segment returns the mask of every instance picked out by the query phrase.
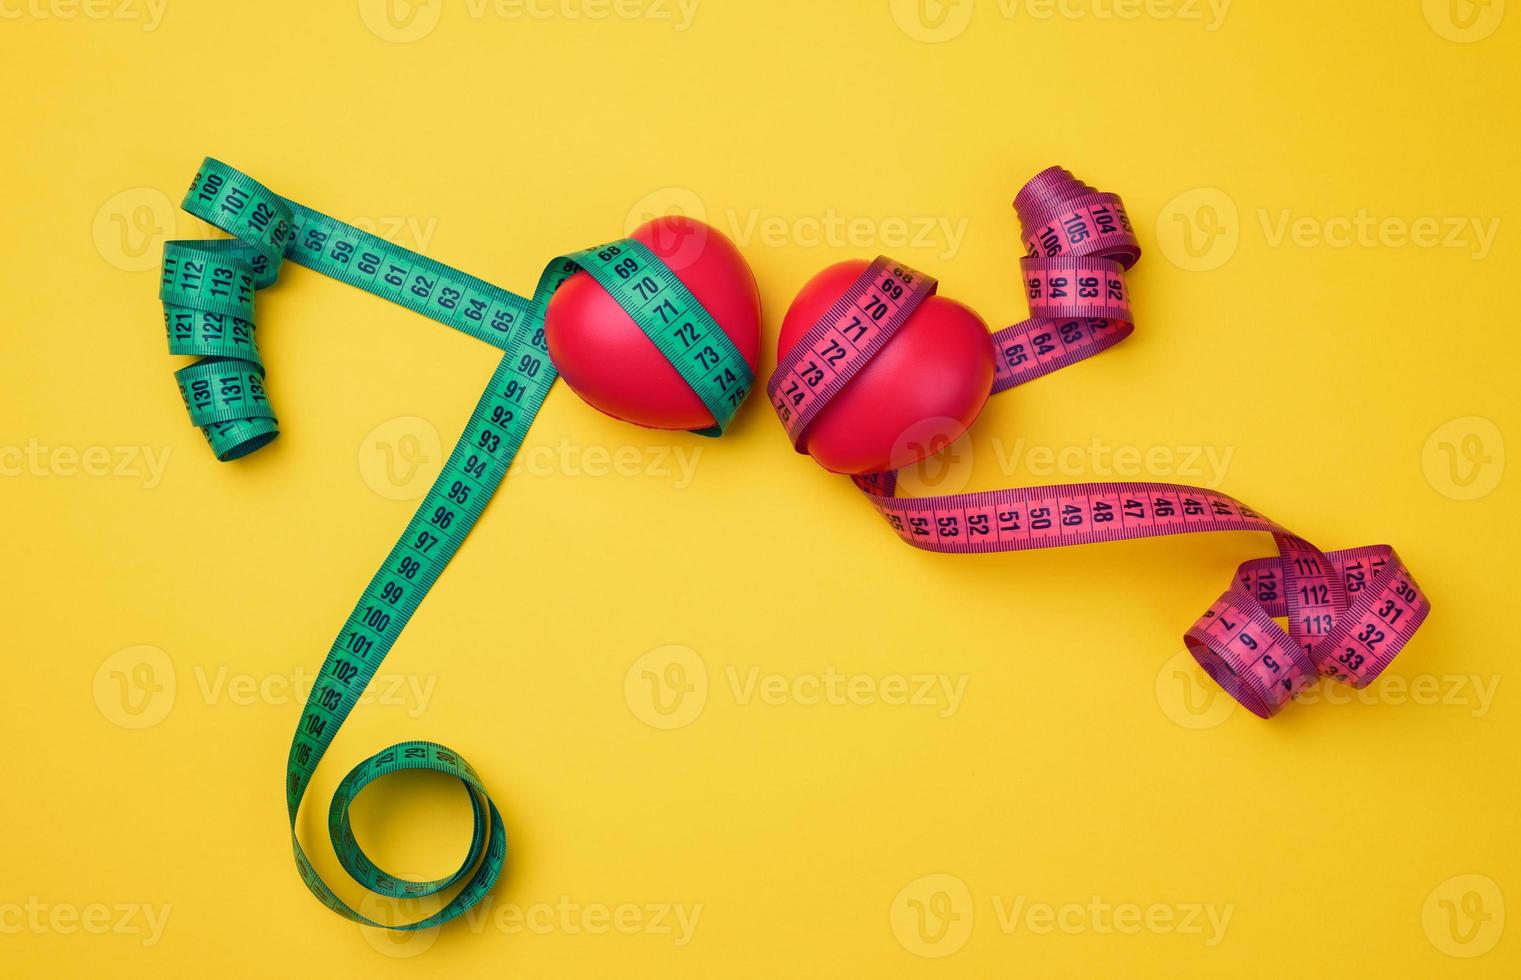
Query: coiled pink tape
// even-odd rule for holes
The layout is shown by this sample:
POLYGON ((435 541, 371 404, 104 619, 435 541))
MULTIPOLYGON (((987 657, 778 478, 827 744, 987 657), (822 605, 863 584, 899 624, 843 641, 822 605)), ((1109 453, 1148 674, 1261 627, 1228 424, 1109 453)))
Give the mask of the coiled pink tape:
MULTIPOLYGON (((895 497, 896 474, 885 472, 853 478, 902 539, 920 549, 958 553, 1014 551, 1205 531, 1258 531, 1272 533, 1279 555, 1250 561, 1239 567, 1234 583, 1187 632, 1184 642, 1203 668, 1242 705, 1265 719, 1321 674, 1358 688, 1370 684, 1412 637, 1429 612, 1429 603, 1392 547, 1380 545, 1326 553, 1225 493, 1164 483, 1089 483, 917 498, 895 497)), ((1029 254, 1021 262, 1032 318, 993 334, 998 356, 993 392, 1001 392, 1101 352, 1127 337, 1134 329, 1125 273, 1140 258, 1140 248, 1119 197, 1090 188, 1063 168, 1052 167, 1035 176, 1014 199, 1029 254)), ((851 290, 780 360, 767 391, 796 446, 809 425, 935 289, 935 280, 884 257, 872 264, 851 290)))

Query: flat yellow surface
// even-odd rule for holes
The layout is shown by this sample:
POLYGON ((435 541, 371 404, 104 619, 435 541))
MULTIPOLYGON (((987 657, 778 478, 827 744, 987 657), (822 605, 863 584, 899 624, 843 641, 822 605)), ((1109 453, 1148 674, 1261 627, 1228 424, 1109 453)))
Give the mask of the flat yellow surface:
MULTIPOLYGON (((1515 608, 1518 487, 1505 453, 1520 437, 1515 300, 1521 14, 1504 3, 1144 0, 765 0, 343 0, 2 0, 4 353, 0 361, 5 679, 0 971, 9 976, 1286 976, 1513 977, 1521 973, 1520 873, 1515 608), (902 546, 847 484, 794 454, 760 399, 721 442, 635 429, 600 416, 562 387, 551 396, 519 465, 339 736, 302 815, 307 848, 335 870, 323 823, 330 790, 349 765, 392 740, 434 738, 468 755, 505 813, 511 848, 505 879, 471 918, 411 937, 362 930, 323 909, 299 882, 289 856, 280 779, 303 693, 329 642, 461 427, 496 359, 491 350, 420 317, 295 266, 259 299, 260 330, 283 436, 251 459, 219 465, 179 405, 155 295, 160 242, 209 232, 175 205, 208 152, 285 194, 511 288, 528 290, 545 260, 674 209, 704 217, 739 244, 762 285, 768 353, 790 296, 824 264, 885 251, 929 272, 997 327, 1024 316, 1012 195, 1026 177, 1054 162, 1125 196, 1147 253, 1132 277, 1139 331, 1105 356, 994 401, 952 460, 915 476, 934 490, 1127 477, 1209 484, 1243 498, 1326 548, 1392 542, 1434 598, 1433 618, 1378 685, 1361 693, 1332 689, 1266 723, 1230 706, 1180 654, 1182 632, 1268 539, 1222 534, 983 558, 932 556, 902 546)), ((368 851, 397 872, 437 875, 459 858, 469 809, 448 783, 399 779, 366 792, 355 817, 368 851)))

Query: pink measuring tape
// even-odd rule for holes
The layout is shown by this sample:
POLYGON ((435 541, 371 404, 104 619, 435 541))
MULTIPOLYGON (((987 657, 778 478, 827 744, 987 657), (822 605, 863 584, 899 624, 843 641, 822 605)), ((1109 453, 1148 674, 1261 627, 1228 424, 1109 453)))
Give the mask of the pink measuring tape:
MULTIPOLYGON (((897 498, 895 472, 890 469, 848 473, 903 540, 924 550, 958 553, 1017 551, 1194 532, 1257 531, 1272 534, 1279 555, 1243 563, 1232 585, 1185 634, 1185 644, 1207 673, 1245 707, 1267 719, 1322 674, 1360 689, 1373 681, 1412 637, 1429 613, 1429 602, 1391 546, 1379 545, 1326 553, 1225 493, 1166 483, 1095 483, 1023 488, 920 498, 897 498)), ((1004 391, 1106 350, 1135 329, 1124 273, 1140 259, 1140 248, 1119 196, 1097 191, 1056 166, 1035 176, 1014 199, 1028 253, 1021 263, 1031 318, 995 333, 991 394, 1004 391)), ((893 342, 914 329, 936 289, 935 279, 881 256, 797 339, 784 330, 767 394, 797 449, 820 456, 811 439, 837 413, 870 414, 863 393, 852 390, 893 342)), ((890 457, 897 468, 926 457, 960 435, 963 423, 948 418, 950 429, 890 457)), ((906 387, 901 373, 892 379, 872 378, 878 398, 884 382, 906 387)))

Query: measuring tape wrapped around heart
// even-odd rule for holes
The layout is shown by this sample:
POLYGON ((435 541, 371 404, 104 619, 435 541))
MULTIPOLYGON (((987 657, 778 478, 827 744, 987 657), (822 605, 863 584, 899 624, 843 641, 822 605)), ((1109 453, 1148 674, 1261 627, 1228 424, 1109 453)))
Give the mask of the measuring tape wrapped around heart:
POLYGON ((1384 544, 1326 553, 1236 499, 1211 490, 1164 483, 1098 483, 1020 488, 920 498, 897 497, 895 471, 926 458, 963 435, 989 397, 1106 350, 1132 333, 1134 325, 1125 274, 1140 258, 1140 248, 1120 198, 1084 184, 1063 168, 1052 167, 1035 176, 1014 199, 1028 255, 1020 261, 1031 318, 991 334, 970 309, 936 294, 936 280, 888 258, 831 266, 808 283, 789 309, 779 337, 777 363, 766 390, 795 447, 834 472, 850 475, 902 540, 918 548, 951 554, 1016 551, 1204 531, 1261 531, 1272 535, 1279 554, 1243 563, 1230 587, 1185 634, 1185 644, 1207 673, 1247 709, 1267 719, 1322 674, 1361 689, 1380 675, 1429 614, 1429 602, 1394 550, 1384 544))
POLYGON ((480 901, 502 872, 506 845, 501 817, 469 762, 446 746, 424 741, 401 741, 361 761, 340 782, 329 808, 329 833, 339 861, 350 876, 374 893, 393 897, 430 895, 466 882, 439 911, 419 921, 396 925, 375 921, 346 904, 314 869, 296 834, 296 816, 313 772, 390 648, 495 493, 559 372, 593 406, 640 424, 720 435, 751 388, 758 350, 759 302, 753 277, 734 246, 714 230, 680 218, 656 219, 628 238, 566 255, 548 264, 531 298, 521 297, 281 197, 241 172, 208 157, 181 203, 187 211, 235 236, 232 240, 166 242, 160 291, 171 352, 202 358, 175 373, 186 408, 220 460, 236 459, 262 448, 278 435, 255 339, 254 293, 274 282, 286 258, 407 307, 497 347, 504 353, 461 436, 427 495, 334 641, 308 697, 290 747, 285 784, 292 845, 298 870, 312 893, 339 914, 366 925, 403 931, 427 928, 452 919, 480 901), (469 792, 474 824, 464 863, 450 876, 429 881, 404 880, 384 872, 366 856, 350 828, 349 804, 362 788, 381 776, 404 769, 437 770, 459 778, 469 792))
MULTIPOLYGON (((297 814, 315 769, 387 653, 498 487, 555 380, 560 376, 593 407, 634 424, 720 435, 751 389, 758 355, 759 302, 754 280, 738 250, 716 230, 685 218, 656 219, 625 238, 553 260, 530 297, 519 296, 281 197, 246 175, 208 157, 181 206, 234 238, 166 243, 160 292, 171 352, 200 358, 175 374, 186 409, 221 461, 245 457, 278 437, 254 329, 255 292, 274 283, 286 258, 407 307, 500 349, 502 358, 442 471, 338 634, 314 683, 290 745, 285 784, 291 842, 299 874, 316 897, 344 917, 377 928, 415 931, 451 920, 481 900, 501 874, 506 848, 502 820, 473 767, 452 749, 426 741, 401 741, 361 761, 341 780, 329 807, 329 835, 342 868, 369 891, 391 897, 431 895, 464 883, 440 911, 412 923, 373 921, 344 902, 315 870, 296 833, 297 814), (474 825, 466 857, 455 873, 429 882, 400 879, 375 866, 356 841, 348 818, 351 801, 370 781, 405 768, 440 771, 460 779, 469 795, 474 825)), ((1037 176, 1015 199, 1031 254, 1022 263, 1033 318, 991 335, 973 311, 935 293, 935 280, 886 258, 834 266, 815 277, 795 300, 784 321, 769 395, 796 446, 833 471, 849 474, 906 542, 946 552, 1005 551, 1206 530, 1258 530, 1273 534, 1280 555, 1243 564, 1236 582, 1187 634, 1188 647, 1217 681, 1256 714, 1270 716, 1321 672, 1361 687, 1378 675, 1424 620, 1429 605, 1391 548, 1379 546, 1325 554, 1230 497, 1207 490, 1153 483, 1028 488, 931 498, 898 498, 894 472, 955 439, 970 426, 988 397, 1112 347, 1133 330, 1124 273, 1141 254, 1121 203, 1054 168, 1037 176)))

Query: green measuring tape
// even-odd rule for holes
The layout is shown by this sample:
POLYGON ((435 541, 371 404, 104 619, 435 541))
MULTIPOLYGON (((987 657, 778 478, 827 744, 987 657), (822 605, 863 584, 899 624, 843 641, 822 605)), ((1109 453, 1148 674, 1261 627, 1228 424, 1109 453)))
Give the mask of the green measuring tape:
POLYGON ((504 354, 439 476, 335 639, 312 688, 292 740, 286 770, 286 798, 295 863, 305 884, 325 905, 356 923, 408 932, 447 922, 480 901, 501 873, 507 848, 501 818, 471 764, 446 746, 424 741, 401 741, 360 762, 342 779, 329 808, 329 834, 340 862, 349 875, 373 893, 394 897, 433 895, 465 880, 465 884, 441 910, 417 922, 392 926, 366 917, 339 898, 311 865, 296 832, 297 812, 317 766, 380 664, 499 486, 559 373, 549 358, 543 321, 549 298, 571 275, 584 270, 612 295, 709 409, 716 423, 699 434, 721 435, 751 387, 753 373, 735 345, 668 266, 639 241, 624 239, 557 258, 543 271, 532 298, 524 298, 281 197, 234 168, 207 157, 181 204, 187 211, 232 235, 232 240, 166 242, 160 291, 171 352, 202 358, 175 375, 191 420, 201 427, 219 461, 243 457, 276 439, 279 429, 268 399, 254 330, 254 293, 275 282, 286 258, 414 310, 503 350, 504 354), (348 805, 367 784, 404 768, 434 770, 457 777, 468 791, 473 815, 471 843, 460 869, 443 878, 419 882, 389 875, 369 860, 352 833, 348 805))

